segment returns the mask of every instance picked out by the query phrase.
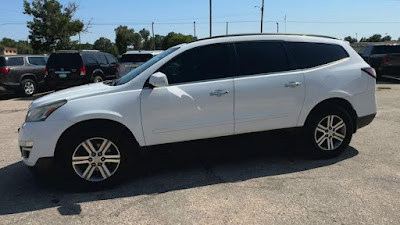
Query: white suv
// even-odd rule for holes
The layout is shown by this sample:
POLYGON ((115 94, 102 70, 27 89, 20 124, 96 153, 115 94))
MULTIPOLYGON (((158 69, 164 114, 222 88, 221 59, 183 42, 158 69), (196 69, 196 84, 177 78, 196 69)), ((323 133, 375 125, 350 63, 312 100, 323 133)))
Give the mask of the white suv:
POLYGON ((309 144, 307 148, 311 154, 326 158, 338 155, 348 147, 353 134, 357 129, 367 125, 374 119, 377 111, 375 97, 376 73, 347 43, 337 39, 318 36, 292 35, 238 35, 206 39, 170 48, 118 80, 86 85, 57 92, 38 99, 31 104, 26 120, 19 132, 19 143, 24 163, 29 166, 36 166, 43 159, 54 158, 56 166, 63 171, 72 179, 83 184, 97 185, 115 182, 140 147, 147 146, 288 128, 303 127, 304 140, 309 144))

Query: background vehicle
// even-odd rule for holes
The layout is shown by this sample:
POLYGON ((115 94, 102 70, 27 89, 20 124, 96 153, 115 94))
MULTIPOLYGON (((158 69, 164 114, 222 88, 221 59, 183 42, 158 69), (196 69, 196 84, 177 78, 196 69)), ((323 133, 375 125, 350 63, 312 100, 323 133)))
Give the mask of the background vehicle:
POLYGON ((83 51, 61 51, 51 54, 46 66, 46 83, 52 88, 56 89, 91 83, 101 82, 104 80, 117 78, 116 77, 118 69, 118 64, 116 58, 110 54, 96 51, 81 50, 83 51))
POLYGON ((129 51, 125 53, 124 53, 121 58, 120 57, 119 64, 120 68, 118 77, 122 77, 128 73, 132 70, 138 67, 155 56, 159 54, 164 51, 129 51))
POLYGON ((0 55, 0 91, 16 91, 20 93, 25 96, 30 96, 37 92, 38 86, 44 83, 45 67, 48 57, 44 56, 36 55, 18 55, 8 56, 0 55))
MULTIPOLYGON (((243 35, 211 38, 173 47, 160 54, 118 80, 69 89, 42 97, 31 104, 26 121, 20 130, 19 141, 25 165, 35 166, 40 159, 56 157, 57 165, 72 179, 85 185, 95 185, 113 183, 121 177, 128 163, 134 163, 140 147, 189 141, 288 128, 302 128, 307 151, 315 157, 327 158, 339 155, 348 147, 354 132, 367 125, 374 119, 376 112, 375 92, 376 72, 345 42, 330 38, 289 35, 264 35, 243 35)), ((266 148, 270 145, 266 144, 260 148, 266 148)))
POLYGON ((369 63, 376 71, 379 79, 381 76, 396 77, 400 77, 400 46, 391 44, 381 44, 377 45, 372 45, 365 47, 358 52, 368 64, 369 63))

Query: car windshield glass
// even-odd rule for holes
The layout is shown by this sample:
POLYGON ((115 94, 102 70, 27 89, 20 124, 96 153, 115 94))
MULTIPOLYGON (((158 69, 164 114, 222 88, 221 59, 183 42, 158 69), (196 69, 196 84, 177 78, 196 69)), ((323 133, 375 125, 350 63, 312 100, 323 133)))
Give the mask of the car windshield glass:
POLYGON ((130 62, 132 63, 145 62, 149 60, 154 56, 150 54, 123 54, 120 60, 121 63, 130 62))
POLYGON ((156 56, 142 65, 133 70, 129 73, 116 81, 115 85, 121 85, 126 83, 133 79, 153 65, 159 61, 173 52, 180 48, 181 47, 173 47, 156 56))
POLYGON ((385 54, 396 53, 400 53, 400 46, 375 46, 373 52, 373 54, 385 54))
POLYGON ((80 54, 76 53, 53 53, 50 57, 47 64, 48 67, 53 69, 66 68, 70 69, 71 68, 78 68, 82 66, 82 60, 80 54))

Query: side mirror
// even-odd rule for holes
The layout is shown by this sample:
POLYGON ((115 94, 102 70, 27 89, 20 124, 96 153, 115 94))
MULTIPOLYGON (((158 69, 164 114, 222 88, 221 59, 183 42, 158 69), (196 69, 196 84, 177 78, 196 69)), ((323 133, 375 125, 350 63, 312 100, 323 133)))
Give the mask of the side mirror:
POLYGON ((162 87, 167 86, 169 85, 167 76, 163 73, 161 72, 157 72, 152 75, 151 75, 149 80, 149 84, 155 87, 162 87))

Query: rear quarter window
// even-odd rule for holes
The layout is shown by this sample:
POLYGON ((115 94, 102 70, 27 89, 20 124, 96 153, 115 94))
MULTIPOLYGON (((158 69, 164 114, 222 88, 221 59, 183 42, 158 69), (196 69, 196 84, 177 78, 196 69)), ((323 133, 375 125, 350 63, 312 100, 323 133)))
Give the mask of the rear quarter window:
POLYGON ((8 58, 6 65, 7 66, 20 66, 24 65, 24 62, 23 57, 12 57, 8 58))
POLYGON ((47 58, 43 57, 28 57, 29 64, 33 65, 42 66, 46 65, 47 62, 47 58))
POLYGON ((304 69, 311 68, 327 64, 343 59, 348 58, 349 56, 345 49, 342 46, 334 44, 315 43, 297 42, 286 42, 287 49, 293 57, 295 61, 297 69, 304 69))

